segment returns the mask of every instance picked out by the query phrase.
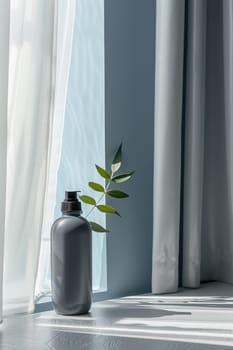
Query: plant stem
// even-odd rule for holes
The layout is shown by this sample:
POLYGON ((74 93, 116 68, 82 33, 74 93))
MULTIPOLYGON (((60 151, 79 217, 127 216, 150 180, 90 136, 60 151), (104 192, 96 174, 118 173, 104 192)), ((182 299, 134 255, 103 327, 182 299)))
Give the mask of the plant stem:
POLYGON ((86 217, 87 218, 97 206, 101 201, 106 194, 107 190, 108 191, 111 181, 112 177, 113 177, 114 173, 111 174, 111 178, 107 183, 107 185, 106 185, 103 193, 97 201, 95 205, 93 205, 93 206, 87 214, 86 217))
POLYGON ((95 205, 93 205, 93 206, 87 214, 86 217, 87 218, 97 206, 100 202, 104 196, 105 195, 105 191, 97 201, 95 205))

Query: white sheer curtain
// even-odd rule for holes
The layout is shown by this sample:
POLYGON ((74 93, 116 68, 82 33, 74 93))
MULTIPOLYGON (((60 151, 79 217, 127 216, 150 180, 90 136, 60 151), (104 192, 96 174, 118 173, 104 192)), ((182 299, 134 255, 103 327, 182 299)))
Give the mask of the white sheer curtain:
POLYGON ((6 2, 5 0, 0 0, 0 53, 1 51, 0 60, 0 126, 0 323, 2 319, 2 293, 3 265, 3 247, 4 239, 5 217, 5 209, 6 187, 6 171, 7 135, 7 107, 8 73, 9 45, 9 26, 10 2, 6 2))
POLYGON ((75 17, 76 0, 68 1, 57 1, 57 21, 56 68, 56 80, 54 102, 54 117, 50 155, 49 172, 47 182, 43 218, 43 225, 42 229, 39 265, 36 284, 36 299, 50 291, 50 284, 48 288, 44 288, 45 281, 50 277, 50 229, 54 219, 54 213, 56 204, 57 190, 57 179, 62 149, 62 144, 67 94, 70 67, 72 51, 73 36, 75 17))
MULTIPOLYGON (((52 184, 56 183, 56 172, 58 167, 60 151, 60 144, 64 115, 64 102, 69 65, 69 57, 71 48, 74 1, 57 0, 12 0, 10 12, 10 37, 9 94, 7 138, 7 174, 4 261, 3 284, 3 309, 5 314, 33 311, 34 306, 34 294, 38 264, 42 229, 47 223, 51 210, 51 206, 55 205, 55 188, 52 184), (55 177, 52 181, 51 173, 55 177), (64 43, 68 39, 68 45, 64 43), (48 207, 48 196, 50 200, 48 207)), ((4 159, 4 148, 0 150, 2 159, 4 159)))

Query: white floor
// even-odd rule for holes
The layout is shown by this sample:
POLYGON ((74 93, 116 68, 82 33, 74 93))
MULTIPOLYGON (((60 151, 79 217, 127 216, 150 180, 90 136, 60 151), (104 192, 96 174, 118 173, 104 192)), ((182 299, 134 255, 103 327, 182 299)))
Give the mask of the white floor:
POLYGON ((101 349, 120 350, 168 350, 233 349, 233 286, 221 283, 204 284, 199 290, 190 289, 182 290, 179 293, 159 296, 148 295, 123 298, 94 304, 90 314, 72 317, 59 316, 52 312, 48 312, 26 316, 20 316, 7 319, 0 328, 0 349, 4 350, 9 349, 44 349, 69 350, 74 349, 97 350, 101 349))

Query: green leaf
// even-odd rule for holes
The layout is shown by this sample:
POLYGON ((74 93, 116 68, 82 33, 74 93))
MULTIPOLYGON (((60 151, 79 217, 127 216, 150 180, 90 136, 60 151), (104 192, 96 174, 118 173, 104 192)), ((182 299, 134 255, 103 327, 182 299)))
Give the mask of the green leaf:
POLYGON ((96 202, 94 198, 90 196, 85 195, 81 195, 80 197, 79 195, 80 200, 85 203, 88 204, 92 205, 96 205, 96 202))
POLYGON ((100 225, 94 222, 89 222, 89 223, 91 227, 92 231, 99 232, 111 232, 100 225))
POLYGON ((97 183, 93 182, 90 182, 88 183, 89 187, 90 187, 94 190, 98 192, 103 192, 105 191, 103 186, 97 183))
POLYGON ((108 192, 107 190, 107 195, 108 195, 115 198, 126 198, 130 196, 126 193, 122 191, 116 190, 109 190, 108 192))
POLYGON ((112 178, 112 181, 116 183, 121 183, 126 181, 130 179, 134 172, 135 171, 119 175, 112 178))
POLYGON ((120 215, 115 208, 114 208, 109 205, 97 205, 98 210, 102 212, 107 213, 115 214, 119 216, 120 216, 120 215))
POLYGON ((121 143, 113 159, 111 167, 112 172, 114 173, 119 170, 121 166, 122 154, 122 143, 121 143))
POLYGON ((95 165, 98 172, 100 176, 102 176, 104 178, 109 180, 111 177, 109 173, 104 169, 97 165, 95 165))

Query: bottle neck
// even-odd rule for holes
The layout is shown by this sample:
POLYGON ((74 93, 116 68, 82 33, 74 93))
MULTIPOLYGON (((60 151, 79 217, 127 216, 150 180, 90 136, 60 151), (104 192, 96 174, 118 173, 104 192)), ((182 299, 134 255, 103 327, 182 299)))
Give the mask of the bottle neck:
POLYGON ((75 217, 81 216, 81 211, 77 210, 73 211, 62 212, 63 217, 64 216, 77 216, 75 217))

